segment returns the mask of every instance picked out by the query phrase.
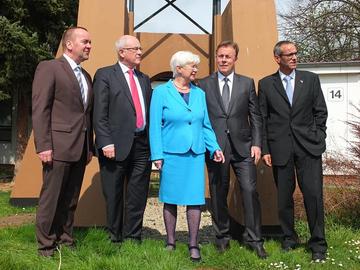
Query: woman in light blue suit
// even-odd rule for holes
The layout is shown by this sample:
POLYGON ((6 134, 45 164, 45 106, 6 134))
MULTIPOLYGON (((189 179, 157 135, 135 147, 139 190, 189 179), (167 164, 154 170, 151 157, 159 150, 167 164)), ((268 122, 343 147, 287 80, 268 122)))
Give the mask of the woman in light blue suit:
POLYGON ((186 51, 179 51, 172 56, 170 63, 174 79, 154 89, 150 107, 150 137, 151 157, 156 167, 161 171, 159 198, 164 204, 163 214, 167 235, 166 249, 171 250, 175 249, 175 233, 177 214, 177 205, 187 205, 187 218, 189 230, 189 244, 190 260, 199 262, 201 258, 198 244, 198 233, 201 215, 200 206, 205 204, 205 180, 204 169, 206 148, 216 162, 224 162, 224 157, 217 142, 208 117, 205 94, 202 90, 191 83, 195 78, 200 60, 198 56, 186 51))

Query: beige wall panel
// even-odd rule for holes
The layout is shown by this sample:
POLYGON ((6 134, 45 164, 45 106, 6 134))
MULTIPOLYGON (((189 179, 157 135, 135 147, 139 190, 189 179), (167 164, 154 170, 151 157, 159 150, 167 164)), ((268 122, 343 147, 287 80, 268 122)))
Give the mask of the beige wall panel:
MULTIPOLYGON (((272 55, 272 48, 277 39, 275 10, 274 1, 270 0, 251 1, 247 0, 231 0, 221 19, 222 26, 218 30, 222 40, 233 38, 240 46, 239 58, 235 71, 252 77, 256 80, 276 70, 272 55)), ((98 68, 115 63, 117 59, 114 47, 115 40, 120 36, 129 32, 128 16, 125 5, 126 0, 107 0, 105 5, 104 1, 93 0, 80 0, 79 9, 78 24, 87 28, 91 34, 93 47, 91 52, 90 60, 82 63, 92 76, 98 68)), ((210 71, 209 57, 213 57, 210 37, 205 35, 186 35, 137 33, 144 51, 144 57, 140 69, 151 77, 160 73, 170 70, 169 63, 171 55, 178 50, 189 50, 199 55, 201 60, 198 78, 206 77, 210 71)), ((105 225, 105 204, 102 196, 97 157, 87 166, 85 174, 78 207, 75 218, 75 226, 105 225)), ((19 170, 15 178, 15 184, 11 196, 11 200, 24 199, 33 199, 38 197, 42 181, 41 164, 36 154, 32 136, 31 136, 19 170)), ((263 225, 274 225, 278 224, 276 212, 276 191, 270 170, 262 166, 258 167, 258 188, 262 206, 263 220, 263 225)), ((235 220, 242 223, 241 199, 237 183, 232 181, 229 197, 230 213, 235 220)))
POLYGON ((15 175, 14 180, 15 184, 12 189, 11 198, 20 199, 29 199, 38 198, 40 190, 42 183, 42 174, 41 161, 37 156, 35 150, 34 137, 32 132, 29 139, 22 161, 15 175))
POLYGON ((143 59, 140 66, 141 71, 149 75, 150 78, 162 72, 170 71, 170 66, 169 64, 171 56, 176 52, 180 50, 188 50, 200 56, 200 69, 197 76, 199 78, 207 76, 209 73, 209 62, 208 58, 209 44, 209 35, 197 35, 163 34, 156 34, 142 33, 137 35, 143 48, 143 59))
POLYGON ((93 76, 98 68, 101 67, 113 64, 117 61, 117 55, 115 49, 115 40, 127 32, 125 21, 127 15, 126 2, 125 0, 108 0, 104 1, 94 0, 80 0, 78 18, 78 25, 87 28, 90 33, 92 40, 92 49, 90 55, 90 59, 82 64, 89 73, 93 76))
MULTIPOLYGON (((278 38, 276 23, 275 3, 271 0, 261 0, 257 1, 245 0, 232 0, 223 14, 223 39, 231 39, 231 33, 233 40, 239 44, 240 49, 238 59, 236 66, 236 72, 249 76, 255 79, 256 88, 257 86, 257 81, 267 75, 274 72, 277 68, 272 56, 272 49, 278 38)), ((278 225, 277 208, 277 191, 273 179, 271 170, 260 163, 257 172, 258 172, 257 187, 260 199, 262 211, 262 225, 278 225)), ((236 183, 234 174, 232 171, 232 181, 228 198, 230 214, 239 223, 244 224, 243 219, 241 199, 238 183, 236 183)))
POLYGON ((275 4, 273 0, 259 0, 255 1, 251 0, 232 0, 232 22, 233 36, 235 41, 238 42, 240 49, 239 58, 236 67, 236 71, 254 78, 256 82, 263 77, 275 71, 277 68, 272 56, 272 49, 278 38, 276 23, 276 19, 275 4))

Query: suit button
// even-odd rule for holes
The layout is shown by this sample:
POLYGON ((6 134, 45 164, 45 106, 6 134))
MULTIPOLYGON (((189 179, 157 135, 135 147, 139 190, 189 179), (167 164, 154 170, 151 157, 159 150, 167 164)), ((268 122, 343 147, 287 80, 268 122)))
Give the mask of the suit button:
POLYGON ((190 125, 191 125, 191 122, 187 123, 190 125))
POLYGON ((289 133, 288 136, 291 137, 291 133, 289 133))

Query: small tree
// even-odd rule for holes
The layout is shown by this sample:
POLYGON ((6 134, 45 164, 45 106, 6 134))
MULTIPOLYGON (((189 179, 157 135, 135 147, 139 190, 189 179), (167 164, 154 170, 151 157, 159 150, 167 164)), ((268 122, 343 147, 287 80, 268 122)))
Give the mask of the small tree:
POLYGON ((78 0, 54 0, 50 1, 38 0, 0 0, 0 100, 16 96, 18 103, 18 118, 13 120, 18 130, 17 135, 17 139, 16 160, 20 159, 26 146, 28 139, 28 124, 30 120, 31 94, 31 88, 34 72, 38 62, 44 59, 48 59, 53 58, 56 52, 63 32, 68 26, 76 24, 78 0))
POLYGON ((344 61, 360 59, 360 0, 299 0, 292 3, 294 7, 288 12, 280 15, 282 22, 279 28, 285 38, 295 41, 299 48, 299 58, 301 62, 317 62, 344 61))

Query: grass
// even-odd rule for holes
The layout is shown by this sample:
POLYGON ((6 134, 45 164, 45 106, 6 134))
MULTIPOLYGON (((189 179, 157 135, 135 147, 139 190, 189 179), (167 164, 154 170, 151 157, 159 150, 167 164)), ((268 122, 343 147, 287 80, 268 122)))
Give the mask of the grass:
MULTIPOLYGON (((75 229, 74 233, 77 241, 77 247, 74 251, 64 247, 52 258, 42 258, 37 255, 37 246, 33 224, 24 225, 19 227, 0 228, 0 269, 13 270, 71 269, 82 270, 106 270, 131 269, 154 270, 158 269, 171 270, 179 270, 196 269, 200 270, 273 269, 287 269, 298 270, 303 269, 356 270, 360 269, 360 243, 359 216, 352 213, 359 213, 360 203, 347 204, 348 208, 343 203, 339 204, 339 200, 345 197, 349 198, 352 193, 347 192, 348 197, 338 191, 339 199, 332 193, 332 204, 343 206, 338 212, 334 209, 326 214, 326 233, 329 246, 328 253, 328 260, 324 263, 314 263, 310 261, 311 255, 306 249, 305 244, 295 250, 285 253, 281 251, 279 241, 272 239, 266 239, 265 246, 270 256, 265 260, 258 259, 254 253, 247 250, 235 240, 231 241, 231 248, 223 254, 218 254, 213 244, 201 244, 202 263, 198 264, 193 263, 189 260, 187 246, 185 242, 178 242, 176 252, 169 252, 165 250, 163 241, 151 237, 145 238, 141 245, 128 241, 119 246, 109 243, 106 232, 100 228, 75 229)), ((9 192, 0 192, 0 217, 35 211, 35 207, 25 208, 25 209, 13 207, 8 204, 9 198, 9 192)), ((301 220, 296 223, 296 228, 303 243, 308 239, 309 234, 306 222, 301 220)), ((158 183, 154 180, 151 184, 150 194, 156 195, 158 183)))
POLYGON ((36 208, 34 207, 22 207, 24 208, 16 207, 12 206, 9 204, 10 192, 0 192, 0 217, 4 217, 6 216, 22 214, 29 213, 35 213, 36 208))
MULTIPOLYGON (((240 269, 346 269, 360 269, 360 231, 339 224, 332 216, 327 216, 327 238, 329 245, 329 259, 323 264, 309 262, 311 255, 306 250, 304 246, 288 253, 280 252, 280 242, 270 239, 265 242, 265 246, 270 256, 265 260, 258 259, 253 252, 248 251, 236 241, 232 241, 230 250, 219 255, 212 244, 206 244, 201 246, 203 260, 202 264, 194 264, 189 260, 186 243, 178 243, 175 253, 164 250, 163 241, 150 238, 145 239, 141 245, 128 241, 119 246, 109 243, 106 232, 101 228, 75 229, 75 235, 77 242, 77 249, 73 251, 66 248, 61 248, 61 255, 58 253, 51 259, 38 257, 36 251, 37 246, 34 234, 34 224, 17 227, 0 228, 0 269, 15 270, 65 269, 90 270, 133 269, 166 269, 173 270, 200 269, 225 270, 240 269), (59 269, 60 259, 61 264, 59 269)), ((300 221, 296 225, 301 238, 304 243, 309 235, 306 222, 300 221)))

